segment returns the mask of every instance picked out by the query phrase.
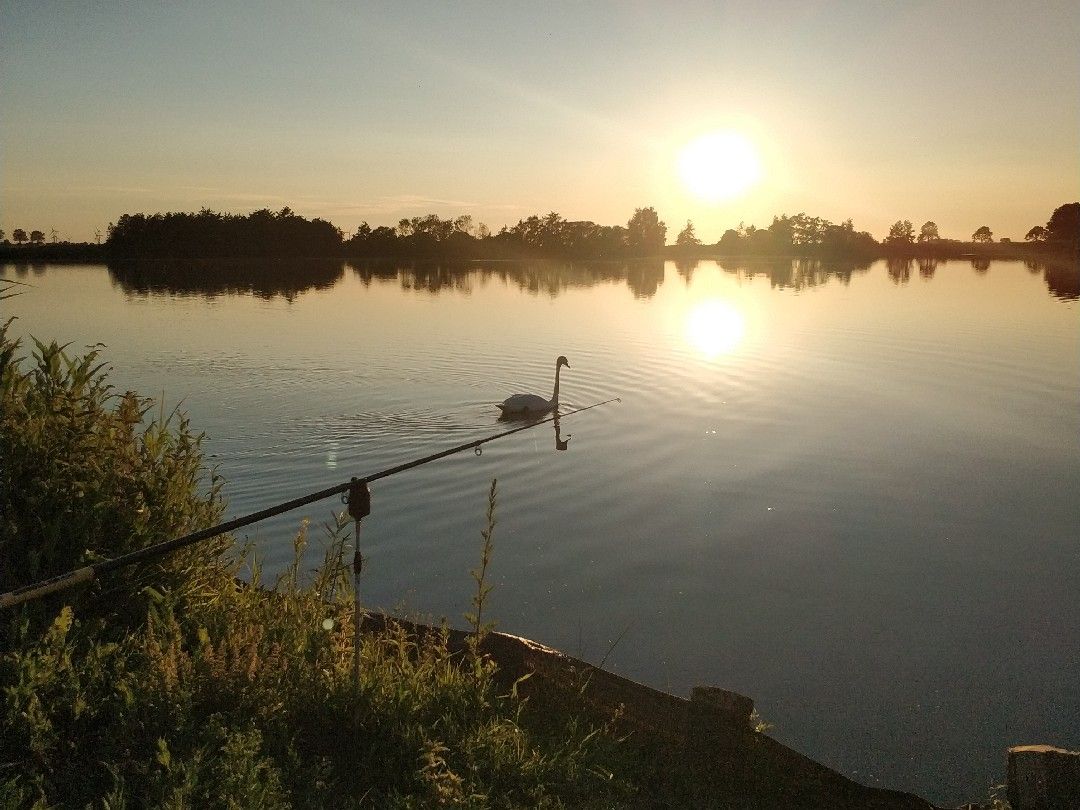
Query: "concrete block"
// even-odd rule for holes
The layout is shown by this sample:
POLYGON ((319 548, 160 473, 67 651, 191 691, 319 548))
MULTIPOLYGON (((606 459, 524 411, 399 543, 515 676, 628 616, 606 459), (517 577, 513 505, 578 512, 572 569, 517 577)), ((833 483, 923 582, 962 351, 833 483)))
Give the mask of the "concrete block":
POLYGON ((1013 810, 1075 810, 1080 807, 1080 752, 1070 751, 1046 745, 1028 745, 1008 748, 1007 758, 1007 796, 1013 810))

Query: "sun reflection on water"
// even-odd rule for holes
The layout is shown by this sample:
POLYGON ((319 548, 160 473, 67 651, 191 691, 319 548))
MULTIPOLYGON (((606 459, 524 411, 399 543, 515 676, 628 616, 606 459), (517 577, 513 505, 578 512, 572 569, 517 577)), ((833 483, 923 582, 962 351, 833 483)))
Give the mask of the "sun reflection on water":
POLYGON ((711 359, 732 353, 744 339, 746 328, 745 317, 727 301, 719 298, 710 298, 699 302, 688 313, 685 325, 685 336, 688 343, 704 356, 711 359))

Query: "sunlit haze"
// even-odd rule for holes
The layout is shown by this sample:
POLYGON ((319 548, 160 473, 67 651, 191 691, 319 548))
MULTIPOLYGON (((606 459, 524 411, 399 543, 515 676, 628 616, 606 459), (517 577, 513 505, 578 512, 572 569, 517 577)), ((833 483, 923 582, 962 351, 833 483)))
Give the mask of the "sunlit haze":
POLYGON ((401 216, 469 214, 493 228, 554 209, 568 219, 623 225, 636 207, 653 205, 671 229, 692 218, 702 241, 714 241, 741 221, 766 226, 774 214, 804 211, 884 236, 892 221, 934 219, 944 236, 966 237, 984 223, 998 236, 1019 239, 1058 205, 1076 198, 1080 179, 1079 7, 1073 3, 776 3, 516 5, 394 4, 390 6, 250 4, 69 4, 6 2, 0 8, 0 228, 56 228, 63 239, 90 240, 123 212, 213 209, 239 212, 290 206, 305 217, 325 217, 349 233, 361 222, 393 225, 401 216))

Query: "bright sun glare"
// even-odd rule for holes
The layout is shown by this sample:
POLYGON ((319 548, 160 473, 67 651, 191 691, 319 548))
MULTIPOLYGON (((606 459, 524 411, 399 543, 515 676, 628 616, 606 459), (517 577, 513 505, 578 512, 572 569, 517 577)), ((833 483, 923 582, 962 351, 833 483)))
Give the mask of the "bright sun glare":
POLYGON ((762 174, 762 167, 757 149, 751 141, 739 132, 728 130, 720 130, 700 136, 683 147, 678 156, 678 167, 680 178, 689 192, 703 201, 715 203, 730 200, 740 196, 759 182, 762 174))
POLYGON ((687 341, 699 352, 710 359, 730 353, 742 342, 745 334, 745 320, 741 313, 723 299, 711 298, 700 302, 690 311, 686 321, 685 332, 687 341))

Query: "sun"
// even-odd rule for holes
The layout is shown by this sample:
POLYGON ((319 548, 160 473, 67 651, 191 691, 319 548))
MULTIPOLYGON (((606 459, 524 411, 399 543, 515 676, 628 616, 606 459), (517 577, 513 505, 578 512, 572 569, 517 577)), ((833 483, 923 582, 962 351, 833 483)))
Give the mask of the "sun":
POLYGON ((761 180, 762 166, 757 148, 745 135, 733 130, 718 130, 700 136, 683 147, 678 156, 678 168, 680 179, 689 192, 703 201, 714 203, 735 199, 754 187, 761 180))

